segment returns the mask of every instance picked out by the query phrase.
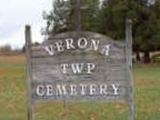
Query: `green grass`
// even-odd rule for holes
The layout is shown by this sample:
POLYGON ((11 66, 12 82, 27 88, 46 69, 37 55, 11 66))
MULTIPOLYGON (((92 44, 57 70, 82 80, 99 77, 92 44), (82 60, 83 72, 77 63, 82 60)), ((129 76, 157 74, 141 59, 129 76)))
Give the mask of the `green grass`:
MULTIPOLYGON (((10 57, 0 58, 0 120, 27 120, 26 91, 25 70, 25 66, 24 57, 20 56, 14 58, 10 57)), ((127 120, 127 111, 126 106, 123 102, 115 103, 94 102, 82 103, 78 102, 74 103, 68 103, 64 106, 63 102, 60 102, 46 102, 35 104, 33 108, 34 116, 35 120, 127 120)), ((135 91, 135 120, 160 120, 160 65, 134 65, 135 91)))

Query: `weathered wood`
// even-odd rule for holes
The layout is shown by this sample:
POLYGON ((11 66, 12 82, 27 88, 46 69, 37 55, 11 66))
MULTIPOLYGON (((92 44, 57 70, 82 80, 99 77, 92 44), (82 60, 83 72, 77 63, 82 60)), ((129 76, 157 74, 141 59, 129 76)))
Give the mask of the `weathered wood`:
POLYGON ((31 58, 31 51, 30 49, 32 40, 31 42, 31 32, 30 28, 31 29, 29 25, 26 25, 25 30, 25 40, 26 42, 25 46, 26 50, 26 61, 27 59, 26 66, 27 84, 27 97, 28 95, 27 100, 27 105, 28 117, 27 115, 28 119, 29 120, 33 120, 32 113, 32 103, 31 92, 31 88, 32 74, 31 58))
MULTIPOLYGON (((72 32, 64 33, 57 35, 51 39, 43 42, 41 45, 32 46, 31 51, 32 49, 32 55, 31 59, 32 63, 32 70, 33 78, 32 85, 33 83, 32 90, 32 97, 34 101, 53 99, 63 100, 64 97, 55 95, 49 97, 45 96, 40 97, 35 94, 36 90, 36 86, 39 84, 50 84, 54 85, 59 84, 65 84, 67 85, 72 84, 76 84, 78 85, 83 83, 84 84, 111 84, 116 83, 121 85, 121 90, 119 91, 120 95, 116 96, 112 95, 112 94, 105 96, 100 95, 90 96, 89 94, 84 96, 85 95, 69 96, 70 95, 65 96, 65 99, 69 101, 80 100, 80 101, 89 100, 112 100, 127 99, 128 91, 128 80, 126 77, 126 73, 127 69, 125 68, 126 64, 125 47, 125 43, 121 41, 121 42, 114 41, 111 39, 105 36, 96 33, 88 32, 80 32, 80 30, 77 34, 77 32, 72 32), (62 74, 62 72, 60 66, 61 63, 66 63, 70 64, 75 63, 82 63, 80 62, 89 63, 93 63, 97 66, 95 70, 94 69, 93 74, 85 74, 86 70, 82 72, 83 73, 77 75, 73 73, 70 68, 67 74, 62 74), (74 39, 75 45, 74 43, 75 47, 77 47, 76 43, 77 43, 79 37, 83 37, 87 38, 88 42, 88 44, 91 44, 89 40, 99 40, 99 48, 95 51, 90 49, 90 46, 85 49, 81 49, 77 48, 69 50, 66 49, 67 44, 66 46, 65 39, 68 38, 76 38, 74 39), (55 47, 55 42, 58 42, 56 41, 61 41, 63 42, 63 46, 65 50, 64 52, 55 53, 55 55, 50 55, 45 51, 44 46, 51 45, 55 47), (100 53, 104 46, 109 44, 110 46, 110 51, 108 56, 101 54, 100 53)), ((113 90, 109 90, 110 92, 113 90)), ((56 48, 52 48, 55 49, 56 51, 56 48)))
POLYGON ((134 92, 133 87, 134 85, 132 73, 132 21, 128 19, 126 21, 126 55, 127 59, 126 57, 127 63, 127 76, 129 83, 128 88, 129 86, 129 92, 127 100, 126 100, 128 104, 129 116, 129 120, 134 120, 134 92))
POLYGON ((72 0, 72 10, 73 8, 72 12, 73 10, 73 15, 72 22, 73 30, 78 31, 80 30, 80 0, 72 0))

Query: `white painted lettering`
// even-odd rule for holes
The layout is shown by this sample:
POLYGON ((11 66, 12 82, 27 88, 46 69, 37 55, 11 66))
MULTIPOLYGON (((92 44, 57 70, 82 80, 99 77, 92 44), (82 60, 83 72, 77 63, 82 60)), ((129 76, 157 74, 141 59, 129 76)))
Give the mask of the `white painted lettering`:
POLYGON ((70 93, 72 96, 75 95, 77 95, 77 85, 73 84, 71 84, 70 87, 71 90, 70 93))
POLYGON ((78 47, 82 49, 85 49, 87 47, 88 43, 87 39, 83 37, 84 38, 79 38, 78 41, 78 47))
POLYGON ((75 46, 73 44, 73 39, 67 39, 65 40, 66 42, 66 49, 75 49, 75 46))
POLYGON ((56 48, 57 46, 57 51, 59 52, 63 52, 64 51, 63 42, 61 41, 57 41, 59 42, 55 42, 56 48))
POLYGON ((46 95, 48 96, 52 96, 53 94, 53 86, 51 85, 47 85, 46 88, 46 95))
POLYGON ((56 91, 57 95, 67 95, 66 85, 56 85, 56 91))
POLYGON ((100 43, 99 40, 91 40, 91 46, 96 52, 98 50, 99 44, 100 43))
POLYGON ((92 72, 95 68, 95 64, 93 63, 87 63, 87 69, 88 67, 87 72, 88 74, 92 74, 92 72))
POLYGON ((110 47, 110 45, 106 45, 102 50, 101 53, 107 56, 109 55, 110 47))
POLYGON ((61 65, 62 73, 65 74, 67 73, 67 68, 70 66, 67 64, 61 64, 60 67, 61 65))
POLYGON ((53 45, 48 45, 50 46, 44 46, 43 49, 50 55, 54 55, 55 53, 54 48, 53 50, 53 45))
POLYGON ((112 84, 113 89, 114 91, 114 95, 118 95, 118 91, 120 86, 119 84, 115 85, 117 84, 112 84))
POLYGON ((81 94, 83 95, 87 94, 85 92, 87 88, 87 85, 83 84, 80 84, 81 90, 81 94))
POLYGON ((100 94, 103 95, 107 95, 108 94, 107 90, 108 92, 108 86, 105 84, 101 84, 100 87, 100 94))
POLYGON ((38 85, 36 89, 36 94, 39 96, 44 96, 45 94, 44 88, 46 88, 42 85, 38 85))
POLYGON ((74 74, 81 74, 84 66, 84 63, 77 63, 75 64, 71 64, 71 67, 74 74))
POLYGON ((90 95, 95 95, 97 91, 97 85, 95 84, 90 84, 90 95))

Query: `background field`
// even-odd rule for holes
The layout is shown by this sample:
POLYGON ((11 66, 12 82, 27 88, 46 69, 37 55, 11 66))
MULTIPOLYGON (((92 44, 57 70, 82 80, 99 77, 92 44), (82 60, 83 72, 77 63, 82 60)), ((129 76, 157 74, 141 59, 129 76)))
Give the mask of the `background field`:
MULTIPOLYGON (((0 56, 0 120, 27 120, 26 98, 25 64, 25 60, 23 55, 19 55, 15 56, 0 56)), ((127 120, 127 111, 124 102, 114 103, 103 103, 99 102, 97 103, 93 102, 87 103, 69 103, 64 106, 63 102, 52 102, 48 103, 35 104, 34 108, 34 114, 35 120, 127 120)), ((136 120, 160 120, 160 65, 156 64, 148 65, 134 65, 135 90, 135 116, 136 120)))

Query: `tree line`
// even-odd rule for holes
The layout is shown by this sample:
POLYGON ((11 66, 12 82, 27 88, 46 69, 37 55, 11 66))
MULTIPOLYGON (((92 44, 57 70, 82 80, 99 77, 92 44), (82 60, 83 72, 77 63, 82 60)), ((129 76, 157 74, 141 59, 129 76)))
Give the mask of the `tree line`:
POLYGON ((11 55, 24 53, 25 51, 24 52, 25 46, 22 48, 14 48, 14 50, 10 44, 4 44, 6 45, 1 45, 0 48, 0 55, 11 55))
MULTIPOLYGON (((79 0, 79 7, 78 11, 79 17, 79 25, 81 30, 97 32, 108 36, 116 40, 120 40, 125 38, 125 25, 126 19, 131 19, 133 23, 133 50, 136 54, 137 61, 140 61, 140 52, 144 52, 144 62, 148 63, 151 61, 150 52, 160 50, 160 14, 159 16, 160 10, 160 0, 102 0, 79 0)), ((73 31, 74 15, 74 8, 75 0, 54 0, 52 9, 48 13, 46 12, 43 13, 43 17, 46 22, 46 26, 43 32, 47 37, 51 37, 58 33, 69 31, 73 31)))

